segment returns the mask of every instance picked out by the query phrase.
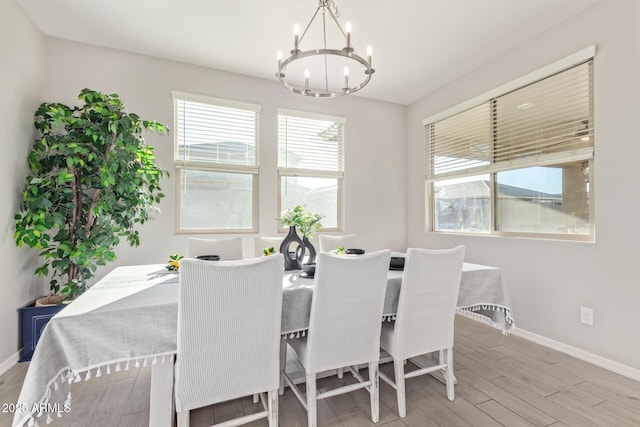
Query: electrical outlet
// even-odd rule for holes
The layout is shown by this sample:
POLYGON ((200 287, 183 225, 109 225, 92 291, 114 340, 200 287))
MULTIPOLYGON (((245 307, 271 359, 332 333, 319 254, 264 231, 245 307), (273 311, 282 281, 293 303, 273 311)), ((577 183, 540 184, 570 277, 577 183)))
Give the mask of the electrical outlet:
POLYGON ((593 320, 594 318, 593 309, 585 307, 580 307, 580 321, 581 323, 586 325, 593 326, 593 320))

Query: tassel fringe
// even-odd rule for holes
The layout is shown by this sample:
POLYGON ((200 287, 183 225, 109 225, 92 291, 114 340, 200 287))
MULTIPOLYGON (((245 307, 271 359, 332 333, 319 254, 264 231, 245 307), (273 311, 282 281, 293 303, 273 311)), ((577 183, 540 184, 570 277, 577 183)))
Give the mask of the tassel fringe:
POLYGON ((103 368, 107 375, 111 374, 111 365, 115 366, 114 371, 118 372, 122 370, 121 364, 125 364, 125 370, 129 370, 130 362, 134 362, 136 367, 140 367, 141 363, 143 367, 159 363, 163 363, 167 360, 173 363, 175 355, 174 352, 143 356, 139 356, 135 358, 127 359, 113 360, 79 370, 72 369, 68 367, 61 369, 48 383, 40 401, 36 402, 32 406, 29 411, 23 413, 23 417, 17 424, 18 426, 39 427, 37 419, 44 416, 47 425, 54 421, 52 414, 55 413, 57 418, 63 417, 63 411, 67 411, 71 404, 72 395, 69 389, 71 384, 90 380, 95 377, 101 377, 103 368), (54 404, 58 403, 55 412, 50 413, 44 411, 48 404, 54 404), (56 395, 66 392, 66 400, 61 402, 62 398, 56 395))
POLYGON ((457 309, 457 313, 480 321, 500 330, 505 336, 510 334, 515 328, 514 320, 510 309, 504 306, 492 304, 477 304, 466 307, 460 307, 457 309), (479 311, 492 311, 494 312, 499 311, 504 313, 505 319, 505 325, 495 321, 493 319, 479 313, 476 313, 479 311))

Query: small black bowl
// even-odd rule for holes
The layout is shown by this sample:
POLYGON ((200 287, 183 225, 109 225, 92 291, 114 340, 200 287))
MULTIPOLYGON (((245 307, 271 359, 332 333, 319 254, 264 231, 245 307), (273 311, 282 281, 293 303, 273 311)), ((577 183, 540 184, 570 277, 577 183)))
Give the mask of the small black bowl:
POLYGON ((197 256, 196 259, 208 261, 218 261, 220 260, 220 256, 216 255, 199 255, 201 256, 197 256))
POLYGON ((307 278, 313 278, 315 274, 316 267, 316 263, 307 263, 302 265, 302 270, 299 274, 300 277, 307 278))
POLYGON ((390 265, 389 269, 392 270, 404 270, 405 258, 403 257, 391 257, 390 260, 390 265))
POLYGON ((359 255, 361 255, 365 253, 365 250, 363 249, 357 249, 353 248, 351 249, 346 249, 346 254, 359 255))

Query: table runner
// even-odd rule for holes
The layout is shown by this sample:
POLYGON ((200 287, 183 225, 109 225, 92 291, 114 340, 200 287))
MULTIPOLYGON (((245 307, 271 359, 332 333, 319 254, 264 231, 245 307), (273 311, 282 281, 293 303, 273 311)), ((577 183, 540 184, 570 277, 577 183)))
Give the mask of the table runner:
MULTIPOLYGON (((117 267, 66 308, 51 319, 41 337, 26 375, 17 406, 20 411, 14 417, 13 426, 35 426, 42 417, 51 422, 51 413, 60 417, 72 404, 69 384, 134 366, 145 366, 158 363, 172 363, 176 348, 178 281, 178 274, 166 272, 162 265, 117 267)), ((509 298, 500 269, 473 264, 464 263, 458 310, 473 316, 508 334, 514 327, 509 298)), ((286 274, 283 281, 283 311, 282 326, 283 336, 294 338, 305 334, 308 325, 313 289, 313 280, 299 277, 296 273, 286 274)), ((402 278, 402 271, 389 271, 387 288, 383 313, 386 320, 394 320, 402 278)))

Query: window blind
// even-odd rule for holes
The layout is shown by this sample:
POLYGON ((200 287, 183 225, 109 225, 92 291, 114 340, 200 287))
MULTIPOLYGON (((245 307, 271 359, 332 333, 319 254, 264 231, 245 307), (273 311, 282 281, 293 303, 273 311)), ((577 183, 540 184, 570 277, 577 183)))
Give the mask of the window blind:
POLYGON ((593 59, 497 97, 468 110, 426 125, 427 145, 427 180, 445 179, 504 171, 519 168, 590 159, 593 155, 594 146, 593 129, 593 59))
POLYGON ((191 169, 223 170, 245 172, 250 171, 256 173, 258 164, 257 145, 257 135, 258 113, 255 109, 250 110, 226 105, 218 105, 184 99, 176 98, 176 167, 191 169))
POLYGON ((342 177, 344 172, 343 163, 344 119, 339 117, 319 116, 309 117, 310 115, 302 113, 298 115, 288 111, 284 113, 279 110, 278 121, 278 164, 281 174, 294 176, 300 174, 307 176, 342 177))
POLYGON ((431 176, 448 175, 461 172, 466 173, 467 170, 490 164, 492 156, 491 152, 492 146, 491 123, 489 103, 486 103, 427 126, 430 156, 427 163, 431 170, 431 176))

